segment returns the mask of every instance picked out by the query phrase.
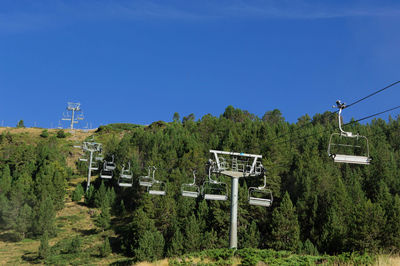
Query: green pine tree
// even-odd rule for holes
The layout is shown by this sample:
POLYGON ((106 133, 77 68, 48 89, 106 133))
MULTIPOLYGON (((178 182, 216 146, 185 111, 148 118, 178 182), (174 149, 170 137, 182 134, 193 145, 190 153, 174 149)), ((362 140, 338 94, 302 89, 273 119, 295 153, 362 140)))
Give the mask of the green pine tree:
POLYGON ((298 248, 300 240, 300 230, 295 209, 289 195, 286 191, 279 208, 274 209, 272 216, 272 238, 273 242, 272 245, 274 249, 279 250, 283 250, 296 251, 298 248))
POLYGON ((29 230, 31 225, 32 215, 32 210, 30 206, 25 203, 19 210, 18 215, 16 218, 15 226, 15 230, 21 237, 21 239, 24 239, 26 234, 29 230))
POLYGON ((260 238, 260 233, 258 230, 257 225, 254 220, 253 220, 247 230, 246 234, 244 236, 243 242, 241 245, 241 247, 246 248, 256 248, 259 246, 260 238))
POLYGON ((111 253, 111 248, 110 244, 109 239, 107 236, 104 241, 102 247, 101 245, 99 249, 100 253, 100 256, 103 257, 108 257, 111 253))
POLYGON ((136 260, 141 261, 154 261, 158 259, 162 258, 163 254, 164 246, 164 239, 161 233, 157 231, 146 231, 139 237, 138 246, 134 252, 136 260))
POLYGON ((102 181, 100 186, 98 190, 94 193, 94 206, 98 208, 99 208, 102 206, 106 207, 110 207, 110 203, 108 197, 107 198, 108 194, 106 188, 103 181, 102 181))
POLYGON ((48 257, 50 254, 50 249, 48 235, 47 231, 45 231, 40 239, 40 245, 38 251, 39 258, 44 259, 48 258, 48 257))
POLYGON ((6 165, 3 169, 0 181, 0 190, 1 194, 6 195, 11 189, 12 178, 10 173, 10 169, 8 165, 6 165))
POLYGON ((194 214, 187 219, 185 229, 185 240, 184 242, 185 252, 192 252, 196 251, 200 249, 201 243, 202 238, 200 228, 200 224, 194 214))
POLYGON ((84 190, 81 184, 78 184, 74 191, 72 195, 72 201, 78 202, 81 201, 82 197, 84 194, 84 190))
POLYGON ((96 226, 97 226, 102 229, 102 231, 106 230, 110 227, 111 217, 110 212, 110 208, 106 206, 103 206, 102 205, 100 214, 96 217, 95 222, 96 226))
POLYGON ((52 199, 49 197, 45 197, 44 199, 40 200, 40 202, 37 211, 36 209, 35 219, 33 223, 33 231, 35 235, 41 235, 45 233, 46 231, 49 235, 54 236, 56 232, 55 229, 55 216, 56 214, 54 208, 52 199))

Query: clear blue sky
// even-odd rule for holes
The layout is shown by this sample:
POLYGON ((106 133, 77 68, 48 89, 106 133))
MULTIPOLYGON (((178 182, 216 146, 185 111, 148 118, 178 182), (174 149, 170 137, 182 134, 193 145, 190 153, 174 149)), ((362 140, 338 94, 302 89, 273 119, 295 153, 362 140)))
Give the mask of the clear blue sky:
MULTIPOLYGON (((148 124, 157 120, 171 121, 175 111, 182 117, 194 112, 196 119, 208 113, 219 116, 229 104, 260 116, 269 110, 280 109, 287 121, 293 122, 306 113, 311 116, 329 110, 337 99, 350 102, 400 79, 400 1, 325 1, 199 0, 151 0, 147 1, 109 0, 88 0, 78 1, 56 0, 0 0, 0 88, 1 92, 0 119, 5 125, 14 126, 22 118, 27 126, 37 125, 43 127, 57 126, 68 101, 81 101, 86 118, 94 127, 103 124, 121 122, 148 124)), ((347 110, 345 121, 352 117, 359 118, 400 104, 400 85, 347 110)))

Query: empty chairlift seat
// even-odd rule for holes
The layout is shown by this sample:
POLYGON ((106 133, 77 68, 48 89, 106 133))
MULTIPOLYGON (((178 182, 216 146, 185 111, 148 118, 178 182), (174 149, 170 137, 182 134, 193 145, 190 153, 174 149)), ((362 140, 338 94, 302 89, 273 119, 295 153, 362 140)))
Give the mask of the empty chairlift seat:
POLYGON ((364 136, 350 132, 343 131, 341 122, 342 118, 341 114, 343 109, 347 106, 344 104, 337 100, 336 105, 339 110, 338 115, 339 133, 332 133, 329 140, 328 149, 328 155, 332 158, 334 162, 338 163, 359 164, 367 165, 371 163, 371 158, 369 155, 369 148, 368 139, 364 136))
MULTIPOLYGON (((272 205, 273 199, 272 191, 266 188, 266 177, 264 174, 264 185, 261 187, 250 187, 248 193, 248 201, 250 205, 269 207, 272 205)), ((262 168, 262 172, 264 171, 262 168)))
MULTIPOLYGON (((148 186, 148 193, 152 195, 156 195, 165 196, 166 194, 166 186, 165 182, 159 181, 161 180, 156 180, 155 175, 156 167, 153 166, 152 169, 153 169, 151 186, 148 186)), ((150 175, 150 170, 149 173, 150 175)))
POLYGON ((152 195, 158 195, 162 196, 166 195, 166 187, 165 183, 161 181, 156 180, 152 183, 154 184, 150 187, 149 188, 148 193, 152 195))
POLYGON ((133 181, 130 166, 130 162, 127 169, 126 170, 124 166, 123 169, 121 171, 120 177, 118 181, 118 185, 121 187, 132 187, 132 183, 133 181))
POLYGON ((193 183, 185 184, 184 183, 181 187, 181 192, 182 196, 187 197, 197 198, 200 194, 200 189, 198 185, 196 185, 196 174, 195 176, 196 171, 193 171, 193 183))
POLYGON ((99 169, 98 167, 98 163, 96 162, 92 162, 91 167, 90 166, 91 170, 95 170, 95 171, 99 169))
POLYGON ((103 165, 103 168, 100 173, 100 177, 104 179, 111 179, 113 176, 113 171, 106 168, 106 162, 107 164, 106 160, 103 165))
POLYGON ((248 201, 250 205, 261 206, 265 207, 269 207, 272 205, 273 199, 272 193, 271 190, 263 188, 250 187, 249 190, 249 197, 248 201))
POLYGON ((115 170, 116 166, 114 160, 114 155, 112 155, 112 160, 110 161, 106 161, 105 169, 106 168, 108 170, 113 170, 111 171, 115 170))
POLYGON ((205 181, 203 184, 203 196, 205 200, 219 200, 223 201, 228 199, 228 192, 227 185, 226 183, 220 182, 213 180, 208 180, 210 181, 205 181))
POLYGON ((370 164, 371 160, 372 159, 366 156, 345 155, 341 154, 332 154, 331 157, 333 158, 334 162, 341 163, 359 164, 363 164, 367 165, 370 164))
POLYGON ((142 186, 147 187, 151 187, 153 185, 154 181, 155 168, 153 165, 152 167, 148 167, 148 174, 145 176, 139 176, 138 181, 139 179, 139 185, 142 186), (152 168, 153 170, 153 175, 151 172, 152 168))

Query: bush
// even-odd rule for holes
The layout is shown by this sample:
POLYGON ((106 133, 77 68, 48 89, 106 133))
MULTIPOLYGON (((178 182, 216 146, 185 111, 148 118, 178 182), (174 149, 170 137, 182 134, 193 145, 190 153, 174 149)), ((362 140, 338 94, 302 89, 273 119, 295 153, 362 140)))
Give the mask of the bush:
POLYGON ((84 195, 84 190, 81 184, 79 184, 75 189, 72 195, 72 201, 73 201, 77 202, 81 200, 83 195, 84 195))
POLYGON ((49 135, 48 131, 46 128, 45 131, 44 129, 40 135, 40 137, 45 138, 47 138, 49 135))
POLYGON ((40 240, 40 244, 38 252, 39 258, 44 259, 46 259, 50 254, 50 247, 48 241, 48 235, 47 231, 45 231, 40 240))
POLYGON ((102 257, 106 257, 110 255, 111 251, 111 247, 109 242, 109 238, 107 237, 106 237, 102 246, 101 245, 99 249, 100 253, 101 258, 102 257))
POLYGON ((25 121, 21 120, 17 123, 17 128, 25 128, 24 122, 25 121))
POLYGON ((68 248, 68 253, 80 253, 81 249, 81 247, 82 243, 81 238, 80 236, 76 236, 76 237, 72 239, 68 248))
POLYGON ((60 129, 61 130, 58 130, 56 135, 58 139, 59 138, 65 138, 66 136, 65 132, 64 131, 60 129))
POLYGON ((90 185, 88 190, 86 191, 85 196, 85 204, 90 207, 92 207, 94 204, 94 199, 95 189, 93 185, 90 185))

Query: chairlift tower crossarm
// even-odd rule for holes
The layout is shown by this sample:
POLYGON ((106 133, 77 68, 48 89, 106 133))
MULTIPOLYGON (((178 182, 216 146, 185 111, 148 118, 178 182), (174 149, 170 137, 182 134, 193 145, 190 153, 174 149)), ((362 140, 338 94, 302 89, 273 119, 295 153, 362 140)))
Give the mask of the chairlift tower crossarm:
POLYGON ((245 176, 254 175, 256 165, 258 160, 262 159, 262 155, 249 154, 243 153, 231 152, 214 150, 210 150, 211 153, 213 153, 217 164, 218 170, 221 170, 221 173, 232 177, 235 176, 242 177, 240 176, 245 176), (225 155, 234 156, 239 157, 237 156, 251 158, 253 161, 251 165, 251 167, 249 171, 243 171, 243 173, 235 171, 228 171, 224 170, 219 159, 218 154, 225 155))

